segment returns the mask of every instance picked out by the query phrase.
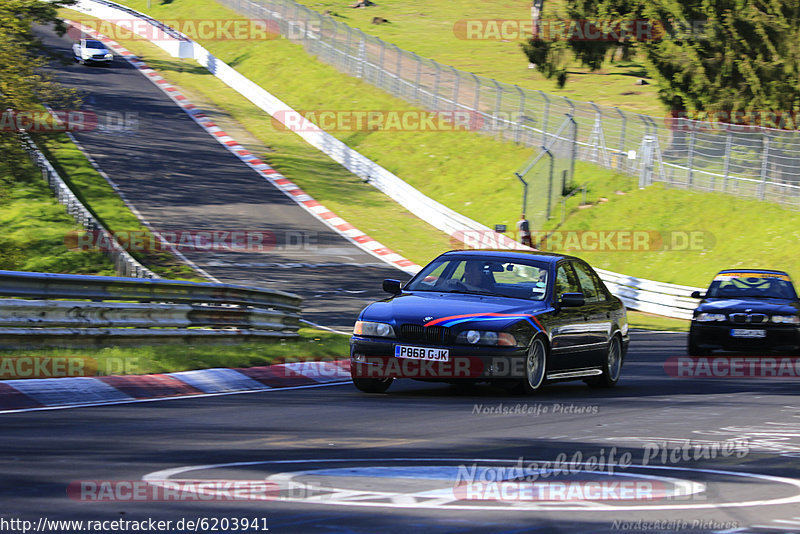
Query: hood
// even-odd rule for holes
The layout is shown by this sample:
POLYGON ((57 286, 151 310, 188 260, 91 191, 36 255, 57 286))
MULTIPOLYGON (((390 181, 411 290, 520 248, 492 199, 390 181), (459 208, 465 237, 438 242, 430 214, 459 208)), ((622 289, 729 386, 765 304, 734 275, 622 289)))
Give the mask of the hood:
POLYGON ((754 298, 737 299, 731 298, 712 299, 703 300, 697 308, 697 312, 718 313, 727 313, 744 312, 749 309, 749 313, 778 314, 797 314, 800 310, 800 306, 799 302, 783 299, 768 298, 764 299, 754 298))
POLYGON ((491 318, 492 329, 502 329, 521 320, 527 315, 536 315, 551 309, 543 302, 493 296, 431 292, 413 292, 402 294, 370 305, 361 312, 360 319, 369 321, 386 322, 394 325, 405 324, 448 326, 466 327, 486 320, 487 316, 491 318), (502 319, 505 315, 509 316, 507 320, 502 319))

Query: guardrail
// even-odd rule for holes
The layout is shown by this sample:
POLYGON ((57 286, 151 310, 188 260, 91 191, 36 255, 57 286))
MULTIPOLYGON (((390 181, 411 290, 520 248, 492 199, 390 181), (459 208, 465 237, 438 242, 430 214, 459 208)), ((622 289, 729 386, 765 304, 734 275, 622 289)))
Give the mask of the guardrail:
POLYGON ((638 311, 676 318, 685 319, 691 319, 693 311, 700 301, 689 297, 694 290, 705 291, 701 288, 657 282, 619 274, 599 269, 595 270, 611 292, 622 300, 626 307, 638 311))
MULTIPOLYGON (((492 233, 488 227, 457 212, 428 197, 386 169, 346 145, 322 129, 308 127, 297 133, 308 142, 339 163, 436 228, 456 238, 485 232, 492 233)), ((694 288, 645 280, 606 271, 597 271, 612 292, 620 297, 630 309, 678 318, 690 318, 692 308, 688 301, 688 296, 694 288)), ((289 122, 291 113, 296 113, 292 108, 213 55, 198 43, 188 40, 192 48, 191 56, 216 77, 270 115, 280 111, 277 119, 289 122)), ((107 0, 80 0, 75 9, 106 19, 121 18, 121 13, 113 13, 118 8, 144 20, 153 20, 145 15, 107 0), (104 15, 98 14, 97 5, 102 5, 104 15)), ((492 245, 498 248, 520 249, 524 246, 498 233, 492 245)), ((163 42, 152 41, 168 51, 175 47, 163 42)), ((147 30, 141 30, 141 36, 147 36, 147 30)))
POLYGON ((165 343, 199 343, 239 341, 243 339, 289 338, 298 336, 301 297, 287 292, 227 284, 94 276, 8 271, 0 271, 0 296, 13 298, 0 299, 0 348, 15 348, 29 346, 72 346, 165 343))
POLYGON ((80 201, 27 133, 21 132, 19 136, 22 145, 27 152, 31 160, 41 171, 42 177, 47 183, 59 203, 65 206, 68 214, 72 216, 76 222, 89 232, 96 233, 112 248, 105 253, 113 263, 117 274, 139 278, 160 278, 156 274, 139 262, 124 249, 111 234, 80 201))

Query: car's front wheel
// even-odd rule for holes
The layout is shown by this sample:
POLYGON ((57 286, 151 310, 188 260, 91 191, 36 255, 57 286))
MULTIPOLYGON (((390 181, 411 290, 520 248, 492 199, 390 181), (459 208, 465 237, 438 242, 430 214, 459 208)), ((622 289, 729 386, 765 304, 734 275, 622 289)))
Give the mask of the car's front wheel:
POLYGON ((352 380, 357 389, 366 393, 382 393, 388 390, 393 381, 393 378, 359 378, 353 377, 352 380))
POLYGON ((547 361, 547 347, 542 337, 536 337, 531 343, 526 354, 525 363, 525 376, 522 380, 512 387, 507 389, 514 394, 530 394, 539 391, 542 387, 545 381, 547 361))
POLYGON ((602 387, 609 388, 615 386, 619 379, 623 361, 622 345, 618 335, 614 335, 609 342, 609 344, 602 367, 602 374, 586 381, 591 387, 602 387))

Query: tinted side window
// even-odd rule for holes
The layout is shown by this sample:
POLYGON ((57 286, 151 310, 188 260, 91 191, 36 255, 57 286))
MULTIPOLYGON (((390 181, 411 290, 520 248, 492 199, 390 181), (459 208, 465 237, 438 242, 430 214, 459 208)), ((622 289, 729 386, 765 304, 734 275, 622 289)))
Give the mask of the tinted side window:
POLYGON ((555 295, 556 301, 564 293, 572 293, 581 292, 581 290, 571 266, 567 263, 563 263, 557 267, 555 290, 555 295))
POLYGON ((585 265, 579 262, 574 262, 573 265, 587 303, 599 302, 605 300, 605 294, 602 288, 601 282, 591 270, 585 265))

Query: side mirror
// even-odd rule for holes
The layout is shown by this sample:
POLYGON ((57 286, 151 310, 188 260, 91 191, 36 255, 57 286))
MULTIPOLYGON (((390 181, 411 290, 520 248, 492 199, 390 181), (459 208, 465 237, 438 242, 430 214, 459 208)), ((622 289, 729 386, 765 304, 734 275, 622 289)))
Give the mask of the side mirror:
POLYGON ((699 291, 693 291, 691 294, 691 298, 700 299, 704 298, 705 296, 706 295, 699 291))
POLYGON ((402 283, 398 280, 390 279, 385 279, 383 282, 382 287, 385 292, 393 294, 397 294, 401 293, 401 287, 402 283))
POLYGON ((585 305, 585 296, 581 293, 563 293, 560 298, 560 305, 563 307, 580 307, 585 305))

